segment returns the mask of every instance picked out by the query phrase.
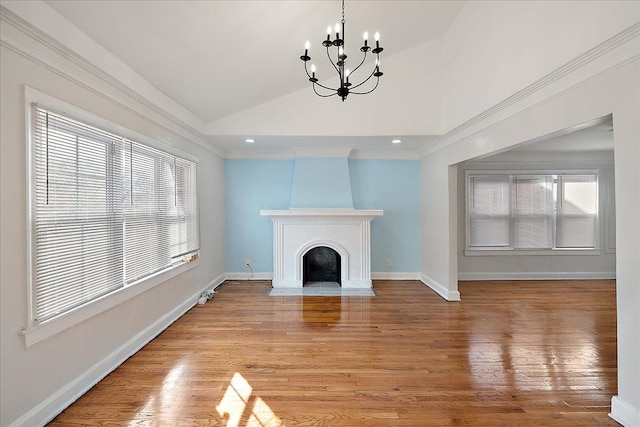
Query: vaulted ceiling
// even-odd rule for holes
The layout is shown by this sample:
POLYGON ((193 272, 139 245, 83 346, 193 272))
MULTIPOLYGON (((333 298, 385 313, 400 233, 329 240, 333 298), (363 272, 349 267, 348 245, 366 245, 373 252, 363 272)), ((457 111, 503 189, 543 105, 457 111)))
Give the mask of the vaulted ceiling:
POLYGON ((385 50, 381 56, 381 68, 385 72, 375 93, 360 97, 352 95, 343 104, 338 97, 320 98, 313 93, 299 58, 306 40, 311 42, 310 52, 321 79, 335 75, 320 44, 326 35, 326 27, 341 20, 341 0, 270 0, 192 1, 44 0, 57 12, 187 111, 203 137, 230 153, 234 150, 296 150, 300 152, 318 147, 384 151, 386 156, 414 154, 437 139, 442 132, 442 51, 441 38, 464 5, 466 1, 404 0, 368 1, 346 0, 346 42, 352 57, 359 56, 362 33, 379 31, 385 50), (402 144, 391 144, 391 139, 402 138, 402 144), (250 137, 257 143, 249 145, 243 140, 250 137))
MULTIPOLYGON (((216 121, 302 90, 311 102, 317 102, 304 72, 300 57, 306 39, 312 42, 311 55, 317 62, 320 77, 331 75, 320 43, 325 38, 327 25, 333 25, 341 19, 341 4, 339 0, 305 1, 140 1, 49 0, 50 6, 149 81, 158 89, 183 106, 205 123, 211 134, 230 133, 216 131, 216 121)), ((379 31, 385 51, 382 55, 382 68, 398 54, 441 36, 463 5, 462 1, 352 1, 346 0, 347 46, 353 46, 354 56, 362 41, 362 33, 379 31)), ((389 92, 401 82, 404 76, 387 72, 380 82, 389 92)), ((340 108, 337 96, 322 102, 326 109, 340 108)), ((417 50, 412 54, 418 57, 424 54, 417 50)), ((379 134, 372 128, 370 135, 379 134)), ((338 131, 333 134, 346 134, 338 131)))

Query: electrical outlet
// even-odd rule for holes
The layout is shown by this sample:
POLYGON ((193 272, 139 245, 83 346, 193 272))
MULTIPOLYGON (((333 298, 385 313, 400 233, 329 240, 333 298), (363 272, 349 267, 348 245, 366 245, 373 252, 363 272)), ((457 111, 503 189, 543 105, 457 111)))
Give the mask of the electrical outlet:
POLYGON ((391 259, 387 259, 386 261, 386 265, 387 267, 391 267, 392 265, 392 261, 391 259))
POLYGON ((245 260, 245 265, 246 267, 250 267, 251 265, 251 261, 248 259, 245 260))

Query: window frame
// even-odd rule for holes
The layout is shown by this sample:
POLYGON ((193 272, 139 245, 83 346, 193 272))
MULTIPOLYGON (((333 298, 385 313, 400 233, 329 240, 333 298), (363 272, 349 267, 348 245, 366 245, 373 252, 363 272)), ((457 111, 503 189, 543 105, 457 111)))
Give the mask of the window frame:
MULTIPOLYGON (((41 323, 34 322, 35 313, 34 304, 36 283, 34 277, 36 238, 33 228, 34 216, 34 205, 33 182, 34 177, 32 149, 33 140, 32 121, 32 103, 39 104, 52 111, 140 143, 195 163, 195 177, 196 181, 195 200, 199 200, 200 187, 197 183, 199 179, 199 161, 198 157, 165 143, 153 139, 53 97, 25 85, 24 92, 26 151, 26 183, 27 187, 26 208, 27 217, 26 226, 27 275, 28 279, 27 303, 28 307, 25 323, 26 327, 21 330, 24 341, 25 349, 127 301, 199 265, 199 258, 189 262, 179 261, 162 270, 138 280, 134 281, 41 323)), ((197 219, 197 230, 200 235, 200 219, 198 214, 197 219)), ((197 203, 195 208, 199 210, 197 203)))
MULTIPOLYGON (((508 256, 569 255, 600 255, 602 251, 601 245, 602 223, 602 206, 600 173, 599 169, 562 169, 473 169, 465 170, 464 181, 465 195, 465 239, 464 256, 508 256), (470 218, 470 188, 471 182, 470 177, 475 175, 539 176, 555 176, 553 183, 553 195, 552 248, 518 248, 513 246, 513 210, 511 204, 513 196, 510 190, 509 199, 510 203, 509 210, 510 245, 501 247, 479 246, 470 246, 471 239, 470 218), (556 248, 557 205, 558 201, 557 176, 563 176, 576 175, 596 175, 596 222, 594 234, 594 248, 556 248)), ((511 177, 509 182, 513 183, 511 177)))

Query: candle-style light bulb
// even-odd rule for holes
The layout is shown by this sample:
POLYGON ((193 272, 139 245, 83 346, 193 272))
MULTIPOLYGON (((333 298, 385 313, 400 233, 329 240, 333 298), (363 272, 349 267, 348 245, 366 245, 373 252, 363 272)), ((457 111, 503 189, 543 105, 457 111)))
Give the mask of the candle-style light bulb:
POLYGON ((364 46, 367 46, 368 44, 368 39, 369 35, 367 31, 365 31, 363 35, 364 41, 364 46))
POLYGON ((311 70, 312 74, 312 78, 315 78, 316 66, 313 64, 312 63, 311 70))
POLYGON ((347 85, 349 83, 349 79, 350 71, 349 69, 345 69, 345 73, 346 81, 347 85))
POLYGON ((342 57, 344 54, 344 50, 342 46, 340 46, 339 49, 339 57, 342 57))
POLYGON ((379 32, 376 32, 374 36, 376 43, 376 48, 379 48, 379 40, 380 36, 379 32))
POLYGON ((339 35, 340 27, 338 23, 336 23, 335 26, 336 39, 339 39, 339 35))
POLYGON ((308 56, 308 51, 310 47, 310 42, 308 41, 306 41, 305 46, 305 56, 308 56))
POLYGON ((327 29, 327 41, 330 41, 332 28, 330 27, 332 26, 328 26, 327 29))

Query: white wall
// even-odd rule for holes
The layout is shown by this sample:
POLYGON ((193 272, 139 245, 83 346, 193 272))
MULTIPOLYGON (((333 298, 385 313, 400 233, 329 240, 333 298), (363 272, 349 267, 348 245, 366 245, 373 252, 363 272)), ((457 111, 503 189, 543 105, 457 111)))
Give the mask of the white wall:
POLYGON ((637 22, 640 16, 640 4, 636 1, 608 1, 469 1, 454 20, 442 38, 443 66, 443 131, 447 132, 490 108, 539 79, 552 72, 567 72, 558 68, 637 22))
POLYGON ((164 119, 92 73, 3 20, 3 42, 0 55, 1 99, 0 219, 2 232, 0 261, 1 265, 0 310, 2 314, 0 356, 1 397, 0 425, 39 425, 44 423, 161 330, 171 321, 195 303, 201 291, 209 284, 223 278, 223 237, 224 211, 222 206, 224 177, 223 160, 209 151, 170 130, 175 124, 164 119), (25 349, 20 332, 28 323, 27 208, 27 174, 24 84, 114 123, 177 148, 199 158, 201 256, 198 266, 140 295, 25 349))
MULTIPOLYGON (((640 180, 640 96, 640 54, 631 59, 612 66, 610 70, 549 98, 532 108, 528 108, 463 137, 446 136, 441 149, 426 156, 422 161, 422 254, 421 267, 424 274, 437 280, 449 293, 457 292, 457 278, 453 271, 457 269, 457 233, 447 226, 457 213, 446 202, 446 192, 457 198, 457 187, 450 185, 451 174, 445 165, 451 165, 505 149, 516 144, 613 113, 614 120, 616 207, 616 261, 618 316, 618 395, 612 399, 612 415, 625 426, 640 426, 640 374, 638 361, 640 357, 640 337, 638 330, 640 319, 640 262, 640 229, 638 222, 640 207, 640 192, 637 187, 640 180)), ((640 51, 640 43, 635 47, 640 51)))
POLYGON ((443 37, 443 129, 446 133, 426 155, 422 162, 422 171, 429 179, 422 182, 422 271, 425 276, 439 279, 440 294, 457 292, 457 232, 446 226, 457 213, 455 207, 441 203, 448 186, 450 200, 458 195, 450 173, 441 163, 454 167, 460 162, 503 150, 520 143, 613 113, 614 126, 616 205, 616 257, 618 336, 618 394, 612 398, 612 417, 626 426, 640 426, 640 337, 638 333, 640 297, 640 189, 640 34, 640 2, 581 2, 469 2, 443 37))
POLYGON ((554 152, 556 153, 511 151, 500 155, 460 164, 458 168, 457 209, 458 216, 457 229, 457 237, 458 279, 463 280, 536 279, 564 279, 615 278, 615 249, 615 235, 614 186, 613 152, 554 152), (599 170, 599 198, 600 202, 599 219, 600 250, 598 254, 580 255, 528 255, 524 253, 483 256, 481 251, 475 251, 474 255, 465 254, 466 239, 465 170, 568 170, 572 169, 599 170))

